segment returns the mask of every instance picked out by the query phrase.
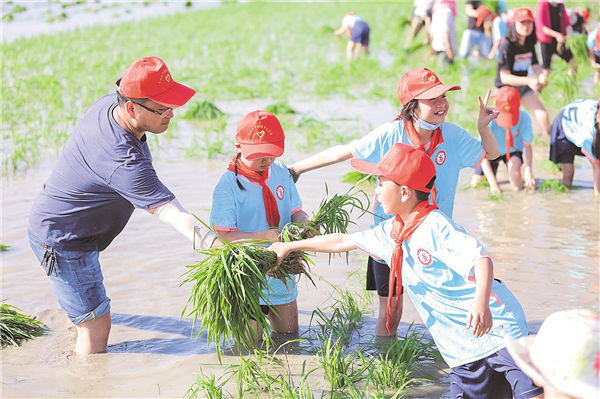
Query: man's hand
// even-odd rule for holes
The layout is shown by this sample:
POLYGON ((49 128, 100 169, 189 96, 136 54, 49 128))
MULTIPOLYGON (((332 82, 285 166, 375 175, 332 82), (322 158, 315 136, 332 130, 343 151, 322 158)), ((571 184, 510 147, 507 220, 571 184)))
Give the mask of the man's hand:
POLYGON ((492 326, 492 318, 491 313, 489 307, 489 303, 479 303, 483 301, 475 301, 471 306, 468 312, 466 322, 466 328, 469 329, 473 326, 473 335, 478 338, 489 332, 492 326))

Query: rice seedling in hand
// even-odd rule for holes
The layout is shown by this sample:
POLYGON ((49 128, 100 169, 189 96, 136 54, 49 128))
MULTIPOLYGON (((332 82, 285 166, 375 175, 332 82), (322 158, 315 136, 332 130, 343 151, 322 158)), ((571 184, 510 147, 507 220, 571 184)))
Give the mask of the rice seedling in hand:
POLYGON ((3 302, 0 306, 0 329, 1 347, 14 346, 20 346, 23 341, 29 340, 47 333, 47 327, 42 323, 34 319, 30 316, 19 313, 20 309, 3 302))
POLYGON ((197 102, 191 105, 188 110, 183 117, 184 119, 207 120, 212 120, 217 119, 225 115, 222 111, 209 101, 204 101, 200 102, 197 102))
POLYGON ((352 170, 344 175, 342 178, 342 182, 349 183, 356 185, 363 184, 374 185, 376 182, 377 176, 373 175, 368 175, 352 170))
POLYGON ((308 262, 313 262, 303 253, 299 252, 285 258, 279 267, 275 269, 276 261, 276 254, 257 245, 265 243, 257 240, 246 240, 233 244, 223 240, 223 247, 198 251, 207 257, 195 265, 189 266, 184 280, 179 286, 189 283, 193 284, 189 298, 182 312, 182 316, 192 317, 194 323, 200 319, 201 328, 197 336, 205 329, 208 343, 215 342, 218 358, 221 359, 222 347, 231 339, 246 348, 256 347, 255 337, 261 334, 267 336, 267 346, 270 340, 269 333, 271 329, 266 316, 261 309, 260 302, 267 299, 262 291, 267 287, 267 273, 273 277, 284 280, 292 274, 303 273, 308 276, 306 269, 308 262), (253 320, 257 323, 257 332, 253 326, 253 320))
MULTIPOLYGON (((351 187, 346 193, 341 195, 335 194, 329 199, 323 199, 320 204, 318 211, 314 214, 311 221, 314 226, 322 226, 323 234, 346 233, 349 225, 356 223, 349 219, 351 213, 354 209, 358 209, 363 212, 358 217, 362 216, 367 211, 370 202, 367 194, 363 190, 354 191, 355 187, 351 187), (359 198, 359 194, 365 198, 364 201, 359 198)), ((327 184, 326 186, 326 193, 329 194, 327 184)))

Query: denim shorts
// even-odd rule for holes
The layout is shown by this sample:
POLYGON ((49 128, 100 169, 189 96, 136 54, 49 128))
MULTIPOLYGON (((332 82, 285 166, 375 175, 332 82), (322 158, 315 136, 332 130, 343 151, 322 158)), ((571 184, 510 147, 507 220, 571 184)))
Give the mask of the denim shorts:
POLYGON ((452 368, 450 376, 451 386, 451 397, 463 399, 512 399, 525 399, 534 397, 543 393, 543 388, 536 386, 533 382, 516 364, 505 347, 485 358, 467 364, 452 368))
POLYGON ((77 324, 98 318, 110 312, 110 299, 107 297, 99 261, 99 251, 74 251, 56 250, 48 246, 29 231, 29 238, 30 244, 37 258, 41 263, 46 251, 54 251, 56 258, 55 266, 48 275, 48 269, 45 264, 41 265, 44 273, 48 276, 50 284, 56 296, 61 307, 67 314, 72 323, 77 324))

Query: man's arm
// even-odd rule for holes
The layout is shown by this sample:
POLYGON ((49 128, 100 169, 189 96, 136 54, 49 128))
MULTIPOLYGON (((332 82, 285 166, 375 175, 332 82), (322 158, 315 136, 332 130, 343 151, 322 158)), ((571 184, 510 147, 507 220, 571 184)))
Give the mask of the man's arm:
POLYGON ((215 245, 217 237, 210 229, 205 226, 200 226, 196 218, 183 208, 176 198, 168 203, 146 211, 156 216, 162 221, 170 225, 193 242, 193 249, 206 249, 215 245))
POLYGON ((289 169, 295 182, 298 178, 303 173, 316 169, 341 162, 352 158, 352 153, 350 147, 347 145, 339 145, 327 149, 310 157, 295 163, 289 167, 289 169))
POLYGON ((492 318, 489 306, 489 301, 491 293, 491 289, 493 278, 493 264, 490 258, 481 258, 476 262, 474 267, 476 288, 474 301, 469 310, 467 315, 466 328, 469 329, 473 326, 473 334, 478 338, 489 332, 492 326, 492 318))

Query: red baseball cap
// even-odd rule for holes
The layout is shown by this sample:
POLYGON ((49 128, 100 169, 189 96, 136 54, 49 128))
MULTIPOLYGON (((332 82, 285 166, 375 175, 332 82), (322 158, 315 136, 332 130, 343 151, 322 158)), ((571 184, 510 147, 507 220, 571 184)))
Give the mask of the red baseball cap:
MULTIPOLYGON (((476 23, 476 27, 480 27, 487 16, 491 14, 491 10, 487 6, 483 5, 476 9, 477 14, 478 14, 476 23)), ((497 14, 493 14, 492 21, 497 15, 497 14)))
POLYGON ((579 15, 583 18, 586 24, 590 16, 590 12, 586 9, 583 9, 578 11, 579 15))
POLYGON ((170 73, 165 63, 159 57, 143 57, 132 63, 124 73, 119 85, 119 89, 122 95, 128 98, 147 98, 166 107, 173 108, 179 107, 187 103, 192 96, 196 93, 193 89, 175 82, 170 73))
POLYGON ((533 22, 534 18, 531 10, 527 7, 521 7, 513 10, 513 21, 516 22, 522 22, 528 20, 533 22))
POLYGON ((413 99, 430 99, 438 97, 450 90, 460 90, 461 86, 445 85, 442 83, 434 72, 424 67, 420 67, 411 70, 405 73, 401 78, 397 86, 397 94, 401 104, 404 106, 413 99))
POLYGON ((351 159, 351 166, 358 172, 385 177, 400 185, 405 185, 412 189, 426 192, 430 192, 433 187, 426 187, 436 175, 436 169, 431 159, 427 153, 410 145, 400 143, 396 143, 377 164, 367 162, 356 159, 351 159))
POLYGON ((495 107, 499 114, 495 122, 500 126, 509 129, 518 124, 520 112, 520 96, 518 90, 511 86, 504 86, 499 88, 495 96, 495 107))
POLYGON ((598 28, 597 31, 596 36, 594 42, 595 47, 599 52, 600 50, 600 28, 598 28))
POLYGON ((267 157, 278 157, 282 155, 284 151, 284 145, 285 135, 282 126, 277 118, 272 113, 265 111, 258 110, 246 114, 240 121, 237 128, 236 139, 236 144, 239 144, 243 155, 246 159, 251 160, 267 157))

